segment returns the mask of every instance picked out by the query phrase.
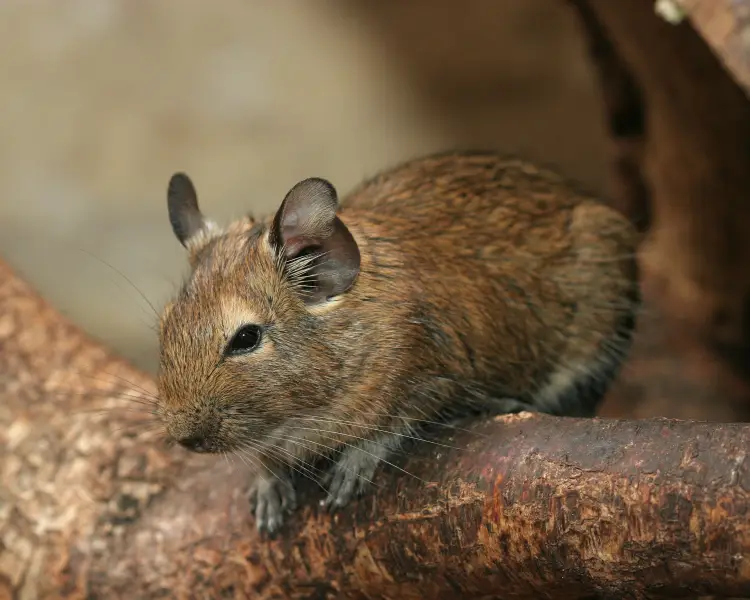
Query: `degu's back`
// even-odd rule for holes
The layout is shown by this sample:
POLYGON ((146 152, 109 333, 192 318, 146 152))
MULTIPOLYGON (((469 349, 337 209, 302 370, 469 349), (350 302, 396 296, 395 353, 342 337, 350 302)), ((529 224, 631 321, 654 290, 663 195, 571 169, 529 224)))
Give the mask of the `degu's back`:
POLYGON ((445 153, 415 160, 383 172, 356 188, 342 200, 341 220, 367 232, 365 250, 382 265, 397 264, 390 272, 401 284, 391 286, 402 298, 410 293, 410 301, 422 306, 446 371, 463 373, 467 381, 497 396, 506 396, 555 414, 591 416, 628 349, 639 300, 635 249, 637 233, 625 216, 599 202, 556 173, 523 160, 490 153, 445 153))

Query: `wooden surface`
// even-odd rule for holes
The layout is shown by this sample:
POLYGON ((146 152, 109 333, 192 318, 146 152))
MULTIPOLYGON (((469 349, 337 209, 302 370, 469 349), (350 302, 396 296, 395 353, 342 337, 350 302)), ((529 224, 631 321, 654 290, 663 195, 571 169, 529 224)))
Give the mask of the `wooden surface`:
MULTIPOLYGON (((153 382, 112 355, 63 318, 0 261, 0 598, 36 599, 197 598, 453 598, 457 597, 518 598, 642 597, 658 592, 681 598, 699 594, 750 595, 750 472, 746 462, 750 425, 729 425, 655 419, 638 421, 558 419, 520 415, 467 425, 468 431, 448 430, 438 438, 451 449, 423 443, 395 459, 410 475, 388 467, 379 472, 377 490, 334 516, 319 509, 320 490, 310 482, 301 488, 301 509, 277 541, 259 539, 250 517, 242 462, 195 455, 164 445, 147 412, 153 382)), ((640 399, 649 398, 638 386, 689 405, 673 374, 695 372, 671 353, 672 370, 654 358, 654 346, 640 343, 649 371, 632 364, 616 392, 628 406, 628 381, 640 399)), ((697 404, 709 407, 710 391, 697 404)))

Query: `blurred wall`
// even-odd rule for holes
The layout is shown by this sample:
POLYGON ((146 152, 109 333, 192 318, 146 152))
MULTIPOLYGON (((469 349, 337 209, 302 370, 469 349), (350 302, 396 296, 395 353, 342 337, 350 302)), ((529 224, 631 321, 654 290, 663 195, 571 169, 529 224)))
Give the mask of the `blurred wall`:
POLYGON ((5 0, 0 7, 0 254, 70 318, 144 368, 153 369, 156 355, 155 316, 141 293, 158 309, 186 273, 182 249, 171 233, 166 214, 165 187, 171 173, 185 169, 195 179, 204 212, 222 221, 240 212, 272 210, 295 181, 313 174, 330 178, 342 192, 375 171, 416 154, 456 147, 489 147, 515 152, 553 164, 597 190, 602 189, 605 148, 595 90, 573 19, 560 0, 318 0, 307 2, 291 0, 161 0, 147 3, 128 0, 5 0))

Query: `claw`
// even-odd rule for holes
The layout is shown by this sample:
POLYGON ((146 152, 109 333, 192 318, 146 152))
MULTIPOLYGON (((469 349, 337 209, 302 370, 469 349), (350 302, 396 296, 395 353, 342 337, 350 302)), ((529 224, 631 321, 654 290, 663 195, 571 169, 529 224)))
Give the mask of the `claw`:
POLYGON ((269 478, 258 479, 253 487, 250 498, 251 508, 254 515, 258 532, 262 534, 266 533, 273 538, 284 522, 284 514, 292 512, 296 507, 296 494, 293 486, 289 480, 278 477, 269 478))
POLYGON ((355 494, 360 495, 365 491, 374 474, 380 459, 371 453, 366 453, 353 448, 343 454, 340 459, 327 474, 328 484, 328 493, 323 503, 324 507, 331 513, 347 505, 355 494))

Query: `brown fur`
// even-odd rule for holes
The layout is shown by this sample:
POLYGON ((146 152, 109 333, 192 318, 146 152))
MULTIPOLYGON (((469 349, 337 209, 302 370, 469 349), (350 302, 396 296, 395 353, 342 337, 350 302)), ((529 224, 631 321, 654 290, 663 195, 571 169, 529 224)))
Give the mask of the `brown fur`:
POLYGON ((268 465, 288 463, 301 468, 324 452, 366 479, 374 471, 351 458, 356 449, 382 460, 420 421, 472 407, 503 411, 505 399, 509 410, 526 407, 556 414, 591 416, 627 350, 638 300, 634 254, 636 233, 625 217, 576 190, 556 174, 517 159, 476 153, 436 155, 416 160, 380 174, 350 193, 338 214, 357 242, 361 256, 360 272, 352 288, 329 303, 308 307, 268 240, 271 218, 257 224, 250 217, 196 236, 188 245, 193 272, 175 301, 165 310, 161 325, 161 361, 159 381, 162 414, 169 434, 178 439, 199 435, 210 440, 210 451, 249 452, 249 460, 268 465), (223 359, 222 350, 237 328, 247 322, 268 326, 261 349, 247 356, 223 359))

